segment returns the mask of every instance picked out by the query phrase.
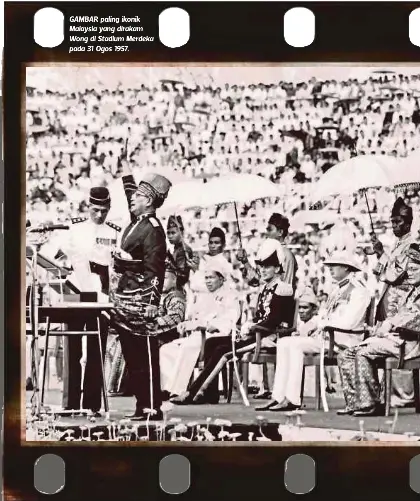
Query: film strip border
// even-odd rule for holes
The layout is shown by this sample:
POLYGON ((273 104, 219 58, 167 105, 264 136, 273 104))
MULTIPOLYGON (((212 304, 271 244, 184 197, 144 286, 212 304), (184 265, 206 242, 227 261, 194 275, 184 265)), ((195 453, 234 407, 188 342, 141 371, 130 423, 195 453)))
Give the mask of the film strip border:
POLYGON ((162 9, 173 5, 162 3, 61 3, 6 3, 5 14, 5 159, 6 165, 5 258, 7 357, 5 403, 5 499, 31 499, 45 498, 34 486, 34 468, 41 456, 52 453, 61 457, 65 465, 65 488, 56 493, 55 499, 160 499, 167 496, 159 481, 159 469, 162 459, 173 454, 185 455, 190 465, 191 484, 182 498, 203 501, 236 497, 246 500, 262 496, 279 495, 286 499, 294 497, 284 483, 286 461, 293 455, 303 454, 313 459, 316 466, 316 486, 305 496, 309 499, 356 498, 370 500, 418 499, 418 495, 410 486, 410 463, 419 453, 418 447, 401 447, 358 445, 353 447, 296 445, 292 447, 242 446, 219 449, 219 447, 113 447, 105 453, 99 447, 78 447, 54 445, 25 447, 21 444, 20 349, 21 340, 20 295, 22 272, 18 255, 24 244, 16 228, 23 224, 24 190, 24 156, 21 142, 20 97, 15 88, 24 86, 23 64, 144 62, 247 63, 296 63, 403 62, 416 63, 420 50, 410 42, 408 35, 408 16, 420 3, 404 3, 273 3, 176 3, 190 14, 191 34, 188 44, 174 51, 162 45, 157 38, 157 19, 162 9), (77 14, 115 16, 123 12, 128 16, 141 14, 156 41, 147 45, 138 46, 128 52, 70 54, 67 40, 55 49, 42 49, 33 41, 33 15, 43 7, 56 7, 67 17, 77 14), (283 39, 282 20, 287 9, 305 6, 315 13, 317 37, 309 47, 302 49, 290 47, 283 39))
MULTIPOLYGON (((401 3, 353 2, 304 2, 300 4, 275 2, 226 2, 222 4, 210 2, 177 2, 176 7, 186 10, 190 19, 190 39, 185 45, 174 50, 163 45, 159 40, 158 19, 161 12, 172 5, 164 2, 120 3, 95 4, 96 2, 80 4, 64 2, 16 4, 5 2, 5 60, 32 62, 61 62, 72 63, 93 61, 102 62, 212 62, 332 62, 355 61, 372 62, 385 61, 416 62, 419 48, 411 43, 409 37, 409 16, 420 4, 408 2, 401 3), (152 40, 148 43, 131 43, 129 51, 95 52, 69 52, 71 42, 70 19, 77 16, 91 18, 120 18, 122 13, 129 19, 141 18, 145 32, 152 40), (283 20, 285 13, 295 7, 305 7, 314 13, 316 21, 316 38, 310 46, 302 48, 291 47, 284 40, 283 20), (63 43, 54 49, 42 48, 33 41, 35 12, 45 7, 56 8, 64 14, 65 36, 63 43)), ((101 42, 105 47, 108 42, 101 42)))

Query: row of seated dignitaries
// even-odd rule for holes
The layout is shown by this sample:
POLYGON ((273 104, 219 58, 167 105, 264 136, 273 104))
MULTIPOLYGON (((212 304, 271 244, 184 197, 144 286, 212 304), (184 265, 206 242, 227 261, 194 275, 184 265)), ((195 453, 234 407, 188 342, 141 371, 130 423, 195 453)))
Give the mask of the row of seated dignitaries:
MULTIPOLYGON (((419 338, 409 336, 406 332, 420 329, 420 246, 414 242, 406 250, 407 264, 405 281, 409 287, 405 294, 399 295, 395 313, 371 328, 366 339, 364 332, 367 312, 371 304, 371 294, 356 274, 361 271, 351 254, 344 252, 335 253, 325 263, 330 269, 335 282, 335 287, 322 311, 316 312, 317 300, 312 290, 307 289, 298 297, 299 315, 294 334, 277 339, 273 332, 278 328, 292 325, 294 308, 293 288, 281 280, 281 247, 273 240, 268 240, 262 245, 256 262, 259 278, 263 282, 253 320, 240 326, 240 335, 235 337, 237 353, 242 354, 255 348, 255 331, 260 329, 264 336, 262 347, 276 347, 277 359, 272 401, 256 409, 263 411, 281 411, 297 409, 301 406, 301 391, 304 355, 319 354, 328 335, 324 329, 328 326, 357 333, 335 332, 335 347, 347 407, 337 412, 341 414, 364 416, 381 415, 383 411, 378 374, 378 362, 388 356, 411 358, 420 356, 419 338)), ((163 346, 160 351, 161 367, 166 392, 171 395, 171 401, 178 405, 219 402, 218 377, 202 388, 209 376, 223 359, 226 363, 233 358, 231 335, 235 335, 239 308, 236 298, 225 288, 224 269, 214 266, 206 272, 206 283, 212 297, 211 310, 203 303, 188 320, 178 325, 178 331, 183 337, 163 346), (207 333, 204 349, 204 371, 189 385, 201 348, 201 334, 204 329, 207 333), (216 304, 223 300, 225 308, 219 306, 220 315, 216 304)))

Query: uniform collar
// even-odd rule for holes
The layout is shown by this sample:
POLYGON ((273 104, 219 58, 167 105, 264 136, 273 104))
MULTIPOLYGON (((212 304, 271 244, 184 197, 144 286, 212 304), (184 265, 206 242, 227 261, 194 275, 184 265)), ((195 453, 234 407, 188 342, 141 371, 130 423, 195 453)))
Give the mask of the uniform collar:
POLYGON ((350 283, 350 279, 348 277, 342 280, 337 284, 340 289, 344 287, 350 283))

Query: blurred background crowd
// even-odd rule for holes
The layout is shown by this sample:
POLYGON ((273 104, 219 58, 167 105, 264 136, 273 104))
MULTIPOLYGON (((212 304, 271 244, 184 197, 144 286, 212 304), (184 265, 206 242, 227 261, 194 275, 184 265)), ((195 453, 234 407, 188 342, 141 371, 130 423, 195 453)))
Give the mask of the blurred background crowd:
MULTIPOLYGON (((138 176, 145 170, 168 168, 205 182, 210 178, 232 172, 256 174, 266 177, 278 185, 278 199, 239 206, 239 213, 243 245, 251 257, 257 251, 271 212, 282 213, 290 219, 291 226, 287 242, 298 261, 299 288, 311 284, 320 298, 328 294, 331 284, 329 275, 321 264, 322 256, 341 245, 352 243, 366 271, 364 279, 369 280, 373 259, 362 251, 370 244, 370 224, 364 199, 359 195, 332 199, 314 215, 307 198, 311 185, 333 166, 355 153, 404 157, 420 147, 420 71, 415 68, 299 68, 55 68, 28 68, 26 109, 27 129, 26 171, 27 183, 27 217, 32 223, 64 221, 85 212, 90 188, 99 185, 111 186, 121 174, 123 161, 128 161, 138 176)), ((234 266, 239 266, 235 256, 239 247, 237 227, 232 207, 219 207, 198 211, 186 211, 181 214, 185 228, 185 240, 197 254, 207 251, 208 234, 214 226, 223 227, 227 236, 226 253, 234 266)), ((393 239, 388 217, 395 198, 395 193, 379 190, 368 195, 376 232, 385 245, 393 239)), ((414 209, 416 226, 419 202, 419 189, 411 188, 401 194, 414 209)))

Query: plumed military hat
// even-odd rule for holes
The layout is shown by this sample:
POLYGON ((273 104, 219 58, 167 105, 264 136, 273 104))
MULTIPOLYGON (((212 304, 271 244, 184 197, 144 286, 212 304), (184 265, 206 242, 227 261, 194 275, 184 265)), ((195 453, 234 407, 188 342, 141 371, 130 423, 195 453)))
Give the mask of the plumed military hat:
POLYGON ((93 205, 105 207, 110 207, 111 203, 110 194, 108 188, 101 186, 96 187, 92 187, 90 191, 89 202, 93 205))
POLYGON ((280 267, 283 260, 284 254, 283 249, 281 245, 277 240, 273 239, 266 239, 262 244, 258 251, 257 256, 255 263, 260 266, 271 266, 280 267))

